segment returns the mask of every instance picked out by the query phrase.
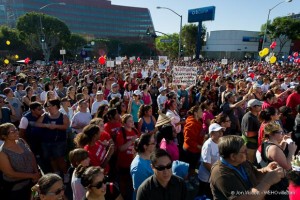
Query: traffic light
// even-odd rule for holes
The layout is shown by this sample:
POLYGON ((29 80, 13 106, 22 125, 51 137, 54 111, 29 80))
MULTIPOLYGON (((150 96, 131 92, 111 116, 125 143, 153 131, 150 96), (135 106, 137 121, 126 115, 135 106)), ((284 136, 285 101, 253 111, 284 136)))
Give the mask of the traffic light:
POLYGON ((261 51, 262 49, 263 42, 263 38, 259 38, 258 51, 261 51))
POLYGON ((41 34, 40 37, 40 42, 43 43, 45 42, 45 35, 41 34))
POLYGON ((151 35, 150 28, 147 28, 146 35, 150 36, 151 35))

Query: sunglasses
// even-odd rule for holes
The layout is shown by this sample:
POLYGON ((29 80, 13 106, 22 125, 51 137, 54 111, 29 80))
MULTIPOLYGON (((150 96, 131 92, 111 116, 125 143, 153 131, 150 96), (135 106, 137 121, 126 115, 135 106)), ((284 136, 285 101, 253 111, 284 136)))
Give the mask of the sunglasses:
POLYGON ((63 191, 66 189, 64 185, 63 187, 54 192, 50 192, 45 195, 58 195, 63 191))
POLYGON ((172 167, 172 163, 169 164, 165 166, 154 166, 155 169, 159 171, 162 171, 166 169, 171 169, 172 167))
POLYGON ((103 180, 98 182, 99 183, 97 183, 94 185, 89 187, 94 187, 98 189, 102 188, 103 184, 106 184, 107 182, 107 176, 105 176, 103 180))

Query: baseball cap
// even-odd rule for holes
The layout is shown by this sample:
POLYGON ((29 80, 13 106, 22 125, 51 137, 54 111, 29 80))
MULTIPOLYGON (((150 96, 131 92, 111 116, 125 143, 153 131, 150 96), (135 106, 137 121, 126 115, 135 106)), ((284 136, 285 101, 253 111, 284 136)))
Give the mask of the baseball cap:
POLYGON ((209 128, 209 133, 216 131, 221 131, 219 130, 224 129, 224 127, 222 127, 218 124, 216 123, 214 123, 210 125, 209 128))
POLYGON ((166 88, 162 86, 162 87, 159 88, 159 89, 160 94, 161 92, 166 90, 168 88, 166 88))
POLYGON ((135 90, 133 93, 133 95, 140 96, 141 94, 142 93, 138 90, 135 90))
POLYGON ((260 106, 262 105, 262 102, 256 99, 252 99, 247 102, 247 104, 248 109, 249 107, 260 106))
POLYGON ((96 95, 100 95, 104 93, 100 90, 98 91, 97 91, 96 95))
POLYGON ((261 88, 261 86, 260 85, 256 83, 256 84, 253 85, 253 89, 261 88))
POLYGON ((113 87, 117 87, 119 85, 117 83, 113 83, 111 86, 113 89, 113 87))

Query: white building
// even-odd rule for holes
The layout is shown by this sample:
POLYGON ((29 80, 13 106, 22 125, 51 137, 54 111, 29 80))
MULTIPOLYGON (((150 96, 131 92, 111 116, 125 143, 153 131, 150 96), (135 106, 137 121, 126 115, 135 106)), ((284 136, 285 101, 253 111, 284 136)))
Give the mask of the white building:
MULTIPOLYGON (((247 58, 254 59, 259 59, 258 52, 258 48, 260 36, 258 31, 253 31, 231 30, 222 30, 218 31, 211 31, 210 34, 207 34, 206 41, 206 45, 202 47, 202 53, 206 58, 223 59, 221 58, 236 59, 243 59, 247 58)), ((283 48, 281 52, 282 52, 280 56, 288 56, 289 54, 291 42, 289 40, 283 48)), ((279 41, 277 41, 277 46, 274 50, 275 53, 279 51, 279 41)), ((269 47, 271 42, 266 40, 264 47, 269 47)))

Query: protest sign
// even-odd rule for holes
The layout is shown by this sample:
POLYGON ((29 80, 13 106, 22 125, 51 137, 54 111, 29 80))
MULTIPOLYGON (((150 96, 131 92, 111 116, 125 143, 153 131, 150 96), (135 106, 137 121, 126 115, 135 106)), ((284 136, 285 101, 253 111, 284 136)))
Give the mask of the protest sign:
POLYGON ((183 66, 174 66, 173 69, 173 84, 176 85, 185 85, 190 86, 196 84, 197 72, 197 67, 183 66))
POLYGON ((226 59, 222 59, 221 61, 221 65, 222 64, 226 65, 228 62, 228 60, 226 59))
POLYGON ((154 61, 152 60, 148 60, 148 66, 153 66, 154 65, 154 61))
POLYGON ((106 61, 106 66, 109 67, 114 67, 114 61, 106 61))
POLYGON ((121 64, 123 60, 123 58, 121 57, 116 57, 115 61, 116 59, 116 65, 121 65, 121 64))
POLYGON ((159 56, 159 63, 158 61, 159 69, 163 70, 161 69, 166 69, 167 66, 169 66, 169 61, 167 57, 168 56, 159 56))

